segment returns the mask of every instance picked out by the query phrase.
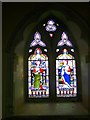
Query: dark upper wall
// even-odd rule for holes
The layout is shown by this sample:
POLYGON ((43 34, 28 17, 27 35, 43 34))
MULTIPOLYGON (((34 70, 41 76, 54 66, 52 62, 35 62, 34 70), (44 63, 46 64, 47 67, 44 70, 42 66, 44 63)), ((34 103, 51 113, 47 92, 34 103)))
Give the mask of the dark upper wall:
MULTIPOLYGON (((72 12, 74 11, 79 16, 87 23, 88 19, 88 3, 38 3, 40 2, 34 3, 30 3, 31 2, 27 3, 3 3, 3 12, 2 16, 3 22, 2 29, 3 27, 3 49, 5 49, 9 41, 11 42, 10 39, 13 34, 14 37, 14 34, 13 33, 18 29, 25 23, 26 19, 32 17, 34 14, 37 19, 39 15, 48 10, 55 9, 59 8, 58 9, 62 8, 64 13, 68 16, 67 13, 68 8, 72 10, 72 12), (22 21, 23 19, 23 23, 22 21), (21 23, 21 26, 20 25, 21 23)), ((74 17, 70 12, 68 12, 69 16, 70 16, 69 19, 72 19, 74 17), (71 14, 71 17, 70 15, 71 14)))

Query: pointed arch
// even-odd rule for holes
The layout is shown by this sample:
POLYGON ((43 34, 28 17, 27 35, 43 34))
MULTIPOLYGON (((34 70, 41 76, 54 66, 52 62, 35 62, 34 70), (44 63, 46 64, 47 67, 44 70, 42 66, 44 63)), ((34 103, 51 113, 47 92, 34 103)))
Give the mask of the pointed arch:
MULTIPOLYGON (((75 44, 73 39, 72 39, 72 43, 70 40, 71 36, 73 38, 72 35, 70 35, 70 32, 66 25, 63 25, 63 23, 60 19, 55 17, 56 16, 49 16, 45 18, 45 19, 38 23, 34 29, 34 37, 32 38, 33 40, 29 43, 28 41, 29 46, 28 53, 29 54, 27 60, 28 58, 28 65, 27 65, 29 70, 27 70, 28 76, 27 74, 28 82, 28 88, 27 86, 28 92, 28 98, 36 98, 34 99, 30 99, 30 101, 36 100, 35 101, 35 102, 39 101, 38 102, 46 100, 47 101, 56 101, 61 100, 60 97, 66 97, 71 98, 69 97, 74 97, 74 101, 75 100, 78 98, 77 93, 79 93, 77 90, 77 75, 75 75, 76 73, 72 71, 77 70, 76 69, 76 62, 74 53, 76 53, 73 51, 76 51, 76 47, 75 46, 75 50, 73 46, 75 44), (45 75, 49 77, 44 79, 48 80, 48 88, 46 84, 47 89, 42 91, 40 89, 42 88, 40 87, 41 83, 40 81, 43 78, 41 77, 43 74, 40 75, 40 70, 38 66, 38 70, 33 67, 31 71, 31 63, 32 65, 37 67, 38 62, 40 67, 41 62, 37 60, 36 62, 37 57, 37 50, 41 51, 40 52, 40 55, 38 55, 39 58, 41 55, 41 59, 42 59, 42 55, 46 55, 49 59, 48 63, 51 63, 46 67, 47 71, 51 70, 50 71, 50 73, 51 74, 45 75), (69 89, 68 90, 66 86, 64 89, 59 89, 61 85, 61 81, 59 81, 60 77, 60 75, 58 71, 60 70, 57 65, 56 63, 61 64, 65 63, 63 62, 67 62, 69 68, 67 68, 73 72, 69 73, 72 74, 74 73, 73 77, 68 77, 73 81, 68 81, 64 83, 69 87, 68 83, 72 85, 70 86, 76 85, 75 90, 73 87, 69 89), (68 54, 67 53, 65 57, 65 54, 62 52, 66 50, 68 54), (56 27, 56 31, 53 31, 53 27, 56 27), (38 78, 39 80, 34 80, 36 79, 37 79, 37 75, 38 73, 38 78), (50 28, 47 31, 46 27, 50 28), (67 33, 68 31, 69 36, 68 38, 67 33), (60 35, 60 41, 58 41, 59 37, 60 35), (47 99, 41 99, 42 98, 49 98, 47 99), (39 82, 34 82, 35 81, 33 80, 37 81, 39 82), (66 95, 61 95, 61 94, 65 94, 66 95), (62 31, 66 30, 65 31, 65 32, 62 31), (56 45, 57 46, 57 50, 56 47, 56 45), (75 67, 72 66, 75 65, 75 67), (36 31, 37 29, 37 32, 35 32, 36 31), (74 44, 72 44, 73 42, 74 44), (55 51, 56 48, 56 52, 55 51), (48 56, 47 54, 48 52, 48 56), (76 79, 76 83, 75 81, 76 79), (39 99, 37 98, 41 98, 39 99), (41 32, 38 32, 39 31, 41 32), (47 91, 49 92, 46 92, 47 91), (55 99, 52 99, 53 98, 55 99)), ((44 88, 45 88, 44 84, 43 87, 44 88)))
POLYGON ((47 48, 46 48, 43 50, 42 51, 42 47, 46 47, 46 45, 41 39, 41 36, 39 32, 36 32, 34 35, 34 40, 31 42, 30 47, 28 53, 29 51, 28 58, 28 97, 31 98, 45 98, 49 97, 49 72, 48 61, 47 48))
POLYGON ((56 50, 57 55, 56 58, 56 96, 59 97, 77 97, 77 80, 76 69, 76 65, 75 54, 73 46, 70 40, 68 40, 68 37, 64 31, 61 36, 61 40, 58 42, 57 46, 58 48, 56 50))

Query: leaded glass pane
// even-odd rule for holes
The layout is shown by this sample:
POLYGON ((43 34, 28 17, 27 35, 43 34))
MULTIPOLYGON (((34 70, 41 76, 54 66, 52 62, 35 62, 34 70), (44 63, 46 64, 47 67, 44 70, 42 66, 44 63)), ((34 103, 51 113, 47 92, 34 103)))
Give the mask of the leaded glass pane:
POLYGON ((76 70, 76 65, 74 57, 68 53, 68 52, 65 48, 63 51, 63 54, 58 55, 56 59, 56 93, 57 97, 73 97, 77 96, 77 85, 76 70))
POLYGON ((48 66, 48 59, 47 55, 43 54, 42 53, 41 49, 39 48, 37 48, 34 53, 35 54, 30 55, 28 59, 28 94, 29 98, 36 98, 49 97, 49 79, 48 74, 49 76, 48 69, 49 69, 48 66))

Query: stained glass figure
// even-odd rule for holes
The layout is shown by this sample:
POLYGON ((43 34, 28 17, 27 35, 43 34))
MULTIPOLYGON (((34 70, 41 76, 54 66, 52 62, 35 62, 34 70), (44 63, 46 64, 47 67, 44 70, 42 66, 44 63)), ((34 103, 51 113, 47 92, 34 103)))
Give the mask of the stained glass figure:
POLYGON ((46 31, 51 32, 52 32, 56 31, 57 27, 56 29, 55 22, 53 20, 49 20, 47 23, 46 27, 46 31))
POLYGON ((70 47, 72 47, 72 43, 68 40, 68 37, 65 32, 63 32, 61 38, 61 40, 59 41, 57 46, 63 46, 65 44, 70 47))
POLYGON ((49 79, 48 75, 49 77, 48 68, 48 59, 47 55, 43 54, 42 53, 41 49, 39 48, 37 48, 34 52, 34 54, 30 55, 28 59, 28 94, 29 98, 40 98, 49 97, 49 79))
POLYGON ((30 45, 30 47, 35 46, 39 44, 40 46, 45 47, 46 46, 45 43, 41 41, 41 36, 39 32, 36 32, 34 36, 34 39, 30 45))
POLYGON ((56 91, 57 97, 73 97, 77 96, 77 85, 76 70, 76 65, 74 57, 70 54, 68 53, 67 49, 64 49, 62 54, 58 55, 56 59, 56 91))

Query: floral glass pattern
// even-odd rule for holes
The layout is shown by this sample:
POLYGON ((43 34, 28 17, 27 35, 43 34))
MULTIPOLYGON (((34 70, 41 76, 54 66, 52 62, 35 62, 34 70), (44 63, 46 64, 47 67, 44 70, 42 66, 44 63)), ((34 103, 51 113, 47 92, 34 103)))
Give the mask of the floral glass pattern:
POLYGON ((45 47, 47 45, 45 43, 41 41, 41 36, 39 32, 36 32, 34 35, 34 40, 31 42, 30 47, 31 47, 35 46, 39 44, 40 46, 45 47))
POLYGON ((51 32, 52 32, 56 31, 57 27, 56 29, 55 22, 53 20, 49 20, 47 23, 46 27, 46 31, 51 32))
POLYGON ((61 38, 61 40, 59 41, 57 46, 63 46, 65 44, 70 47, 72 47, 72 43, 68 40, 68 37, 65 32, 63 32, 61 38))

